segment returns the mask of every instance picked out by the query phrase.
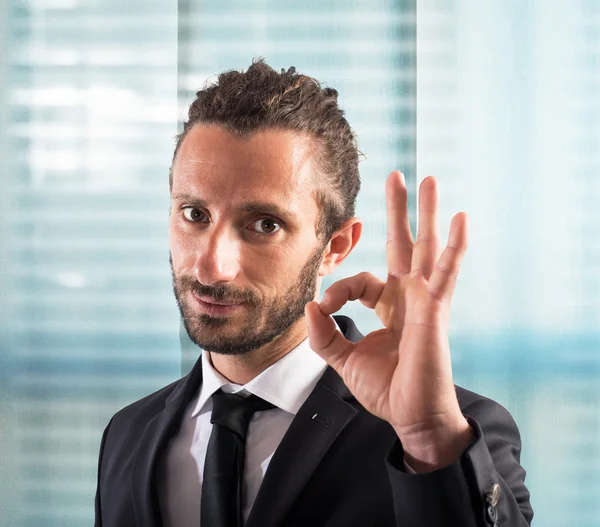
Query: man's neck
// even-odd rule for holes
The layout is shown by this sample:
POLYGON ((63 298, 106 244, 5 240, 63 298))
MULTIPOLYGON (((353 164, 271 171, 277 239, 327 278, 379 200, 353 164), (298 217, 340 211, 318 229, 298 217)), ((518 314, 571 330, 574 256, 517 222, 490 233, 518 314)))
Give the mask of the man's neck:
POLYGON ((211 352, 209 356, 215 370, 232 383, 242 385, 246 384, 298 346, 308 335, 305 321, 303 317, 287 331, 265 346, 243 355, 224 355, 211 352))

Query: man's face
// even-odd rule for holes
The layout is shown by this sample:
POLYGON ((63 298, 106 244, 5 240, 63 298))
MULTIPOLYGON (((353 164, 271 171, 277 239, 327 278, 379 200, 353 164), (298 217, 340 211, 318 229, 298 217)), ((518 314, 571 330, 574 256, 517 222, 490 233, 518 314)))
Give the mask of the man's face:
POLYGON ((319 210, 314 195, 314 165, 311 142, 302 136, 278 130, 267 130, 255 133, 248 139, 241 139, 218 127, 196 125, 187 134, 174 161, 169 232, 174 291, 189 337, 199 346, 212 352, 227 354, 243 354, 265 345, 284 333, 303 316, 305 304, 314 298, 324 248, 315 231, 319 210))

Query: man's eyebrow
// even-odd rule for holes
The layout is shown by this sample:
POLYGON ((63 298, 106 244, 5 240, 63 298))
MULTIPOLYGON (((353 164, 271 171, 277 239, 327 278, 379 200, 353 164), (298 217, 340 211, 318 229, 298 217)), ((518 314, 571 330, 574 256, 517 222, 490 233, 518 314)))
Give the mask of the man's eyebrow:
POLYGON ((172 200, 177 200, 196 205, 204 206, 204 208, 207 204, 206 200, 193 196, 190 194, 181 193, 177 194, 172 194, 171 197, 172 200))
POLYGON ((283 218, 288 217, 294 217, 294 214, 273 203, 261 202, 250 202, 242 205, 239 209, 240 211, 249 213, 264 214, 275 216, 283 218))

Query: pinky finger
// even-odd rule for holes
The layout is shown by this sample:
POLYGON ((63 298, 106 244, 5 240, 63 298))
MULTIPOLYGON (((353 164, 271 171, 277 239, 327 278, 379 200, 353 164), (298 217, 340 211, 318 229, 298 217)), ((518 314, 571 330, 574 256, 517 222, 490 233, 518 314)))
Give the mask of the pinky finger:
POLYGON ((453 295, 456 285, 461 264, 467 249, 468 241, 468 217, 466 213, 459 213, 452 219, 449 236, 448 243, 437 262, 428 282, 428 289, 430 294, 441 301, 449 301, 453 295))

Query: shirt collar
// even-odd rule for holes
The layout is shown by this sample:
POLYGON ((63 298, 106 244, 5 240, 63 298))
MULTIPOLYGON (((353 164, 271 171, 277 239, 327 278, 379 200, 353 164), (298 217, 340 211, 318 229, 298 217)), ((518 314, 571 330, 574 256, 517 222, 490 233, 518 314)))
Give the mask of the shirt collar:
POLYGON ((279 408, 295 415, 306 400, 327 368, 327 363, 311 349, 306 338, 298 346, 246 384, 242 385, 231 383, 214 369, 210 361, 207 353, 202 353, 202 364, 203 380, 197 403, 191 417, 196 417, 205 407, 214 392, 220 389, 228 393, 253 394, 269 402, 279 408))

